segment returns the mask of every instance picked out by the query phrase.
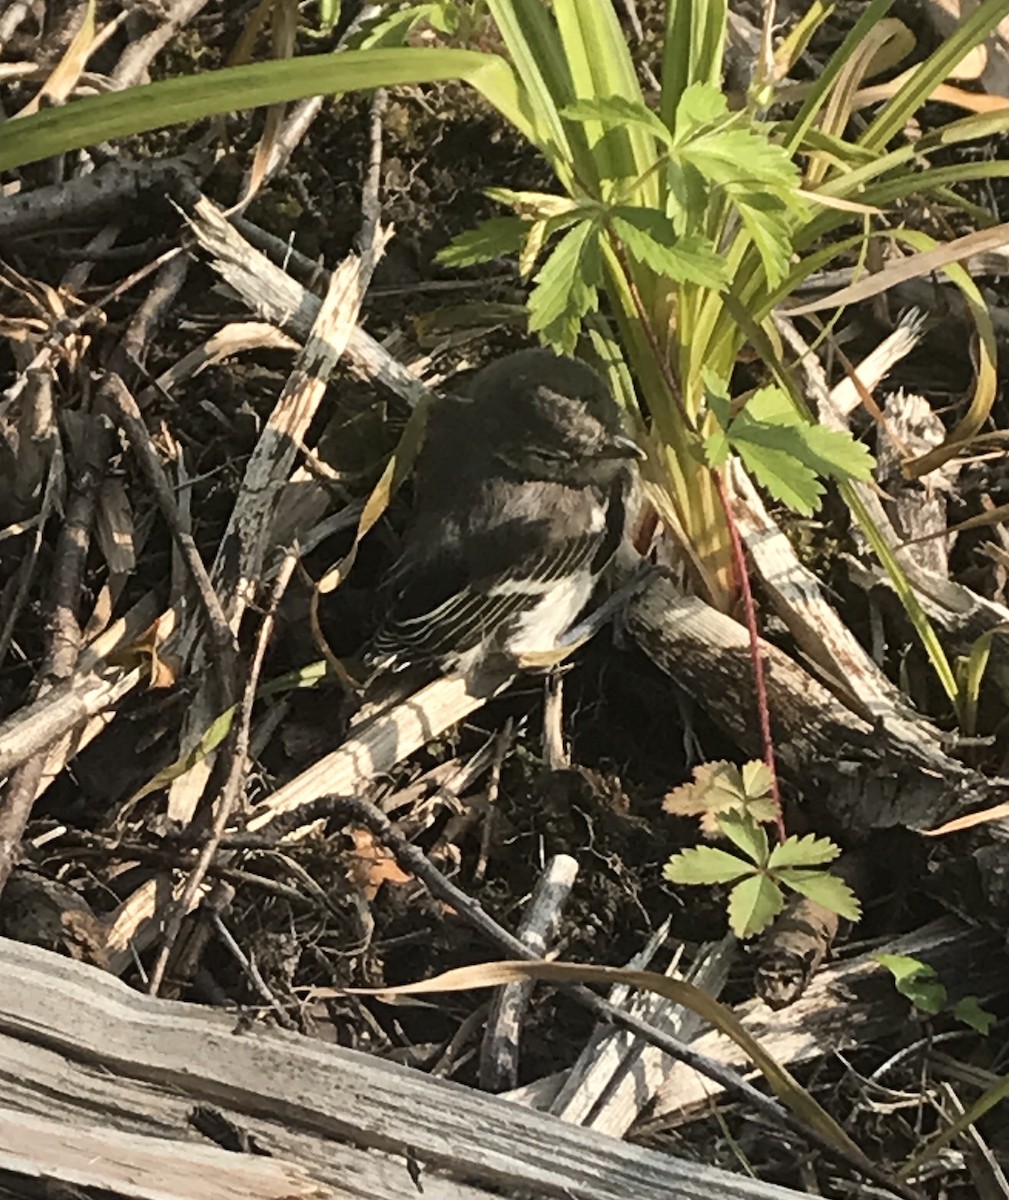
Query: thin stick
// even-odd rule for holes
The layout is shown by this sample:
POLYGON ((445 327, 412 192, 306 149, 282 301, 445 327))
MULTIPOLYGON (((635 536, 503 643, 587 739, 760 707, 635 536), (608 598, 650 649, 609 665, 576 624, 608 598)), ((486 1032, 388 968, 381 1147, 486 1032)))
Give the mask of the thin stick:
POLYGON ((275 625, 277 609, 298 561, 297 551, 293 550, 288 553, 275 580, 268 609, 260 626, 254 655, 246 680, 231 738, 231 755, 229 772, 218 801, 211 831, 188 877, 185 888, 173 908, 148 984, 148 994, 156 995, 162 982, 170 954, 179 934, 185 915, 190 911, 200 887, 218 850, 227 825, 242 793, 248 766, 248 751, 252 712, 262 666, 275 625))
POLYGON ((234 700, 237 665, 237 647, 222 606, 192 535, 185 529, 171 488, 160 463, 151 438, 134 398, 118 375, 110 373, 100 386, 99 397, 109 405, 116 423, 123 429, 144 475, 155 494, 158 506, 193 580, 209 624, 211 638, 221 658, 221 669, 214 674, 220 685, 223 707, 230 707, 234 700))

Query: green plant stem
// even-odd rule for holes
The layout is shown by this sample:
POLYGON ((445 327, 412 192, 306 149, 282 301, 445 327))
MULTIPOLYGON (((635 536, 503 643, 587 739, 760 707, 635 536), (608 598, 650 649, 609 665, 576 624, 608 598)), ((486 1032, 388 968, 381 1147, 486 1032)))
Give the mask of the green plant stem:
POLYGON ((698 431, 687 411, 682 392, 669 366, 667 358, 663 352, 634 278, 624 245, 607 222, 607 232, 624 276, 626 286, 667 390, 676 407, 685 430, 696 435, 698 431))
MULTIPOLYGON (((764 669, 752 592, 742 542, 732 511, 723 475, 719 470, 710 470, 710 474, 723 512, 729 536, 733 563, 744 611, 754 675, 755 694, 764 761, 771 775, 771 793, 776 811, 776 829, 780 841, 785 842, 786 836, 776 766, 764 669)), ((664 383, 686 429, 696 434, 696 427, 687 414, 681 390, 660 347, 656 334, 634 280, 623 244, 613 231, 609 230, 611 241, 633 303, 664 383)))
POLYGON ((713 469, 712 474, 718 496, 723 509, 729 534, 734 566, 739 584, 750 648, 754 677, 755 696, 764 761, 771 775, 771 794, 776 810, 776 829, 779 841, 784 843, 786 836, 776 765, 764 666, 756 620, 755 610, 742 541, 732 510, 723 472, 713 469))

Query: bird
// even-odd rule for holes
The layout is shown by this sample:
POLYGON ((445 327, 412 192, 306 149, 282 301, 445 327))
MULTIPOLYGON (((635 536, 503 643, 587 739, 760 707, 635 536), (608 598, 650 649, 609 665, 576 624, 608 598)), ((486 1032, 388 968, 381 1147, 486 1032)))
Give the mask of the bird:
POLYGON ((492 661, 516 671, 563 648, 565 635, 589 605, 599 579, 626 539, 629 499, 634 490, 640 447, 627 433, 622 412, 600 375, 583 361, 539 348, 515 352, 486 365, 462 389, 438 397, 432 406, 414 474, 414 511, 403 535, 401 552, 380 592, 386 614, 365 656, 373 677, 421 665, 469 677, 492 661))

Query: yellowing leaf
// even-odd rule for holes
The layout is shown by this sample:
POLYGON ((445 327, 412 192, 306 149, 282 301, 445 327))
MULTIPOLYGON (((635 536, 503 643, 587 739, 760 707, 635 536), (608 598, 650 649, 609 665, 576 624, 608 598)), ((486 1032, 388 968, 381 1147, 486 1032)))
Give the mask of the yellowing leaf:
POLYGON ((694 770, 694 781, 680 786, 668 794, 663 802, 664 810, 678 816, 699 816, 702 832, 709 837, 718 837, 721 833, 718 818, 721 814, 734 811, 747 811, 757 821, 768 822, 776 819, 777 813, 773 800, 769 798, 770 775, 765 765, 758 762, 746 764, 742 770, 731 762, 719 760, 699 765, 694 770), (747 782, 748 778, 754 782, 751 787, 747 782))

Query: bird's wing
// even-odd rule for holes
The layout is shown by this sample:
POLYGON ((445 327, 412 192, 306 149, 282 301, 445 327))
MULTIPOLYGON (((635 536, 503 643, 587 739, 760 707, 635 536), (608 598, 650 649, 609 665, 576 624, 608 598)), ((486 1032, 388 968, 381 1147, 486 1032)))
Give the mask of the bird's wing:
POLYGON ((390 616, 374 640, 371 658, 378 665, 403 665, 423 659, 434 659, 471 649, 495 631, 540 603, 556 583, 583 570, 598 574, 601 546, 608 540, 605 529, 557 540, 542 549, 472 578, 467 563, 446 558, 431 560, 413 571, 407 569, 390 616))

